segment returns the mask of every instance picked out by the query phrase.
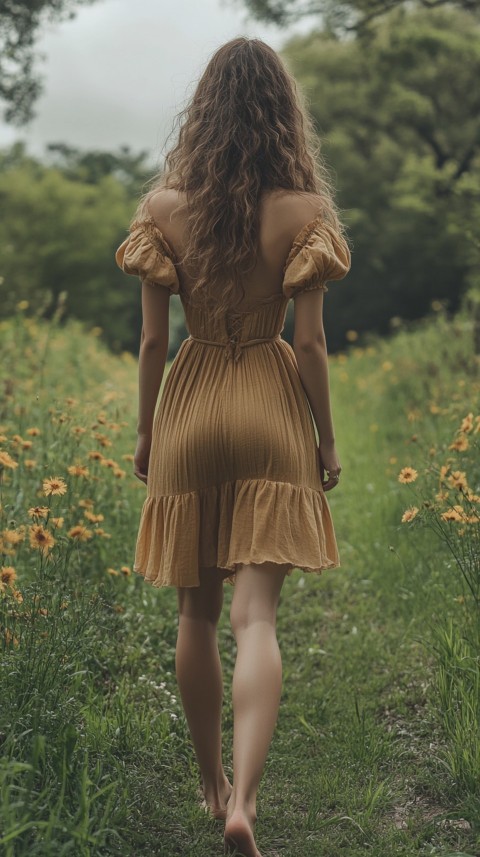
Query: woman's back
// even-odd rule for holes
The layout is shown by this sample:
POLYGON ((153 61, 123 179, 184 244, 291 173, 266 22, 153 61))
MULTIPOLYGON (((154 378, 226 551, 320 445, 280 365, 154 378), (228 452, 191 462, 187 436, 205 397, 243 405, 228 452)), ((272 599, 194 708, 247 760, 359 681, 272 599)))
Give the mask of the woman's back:
MULTIPOLYGON (((244 303, 251 305, 256 299, 260 301, 275 295, 281 296, 285 263, 294 241, 303 227, 313 220, 319 212, 321 201, 317 194, 279 189, 263 192, 259 204, 258 220, 259 224, 258 249, 258 256, 254 267, 244 275, 242 282, 246 292, 244 303)), ((164 189, 155 194, 149 201, 149 211, 157 226, 169 243, 178 259, 183 255, 185 243, 185 213, 181 211, 175 213, 176 208, 184 203, 185 195, 173 189, 164 189)), ((182 291, 187 292, 194 286, 195 276, 188 273, 180 263, 176 268, 182 291)))

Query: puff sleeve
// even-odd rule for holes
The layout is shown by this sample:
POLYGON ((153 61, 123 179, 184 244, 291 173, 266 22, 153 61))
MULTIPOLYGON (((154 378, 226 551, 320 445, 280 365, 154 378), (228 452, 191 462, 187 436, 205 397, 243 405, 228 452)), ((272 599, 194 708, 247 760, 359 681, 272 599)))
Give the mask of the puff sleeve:
POLYGON ((127 274, 139 276, 141 281, 166 286, 172 293, 179 294, 180 288, 176 267, 176 255, 150 215, 140 221, 133 221, 130 227, 130 234, 117 249, 115 255, 115 260, 118 266, 127 274))
POLYGON ((315 289, 327 290, 326 281, 343 279, 350 269, 351 261, 350 251, 344 238, 329 224, 324 221, 322 216, 318 216, 313 220, 304 226, 295 238, 284 267, 283 294, 288 298, 294 297, 305 291, 315 289))

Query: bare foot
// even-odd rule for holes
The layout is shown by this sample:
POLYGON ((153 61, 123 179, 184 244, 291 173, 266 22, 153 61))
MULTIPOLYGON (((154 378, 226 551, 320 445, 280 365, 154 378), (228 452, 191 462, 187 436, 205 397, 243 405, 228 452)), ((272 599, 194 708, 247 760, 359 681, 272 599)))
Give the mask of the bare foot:
POLYGON ((201 807, 213 817, 218 820, 226 820, 226 810, 228 801, 232 790, 232 786, 226 778, 223 786, 219 789, 217 793, 212 797, 200 786, 201 807))
POLYGON ((246 813, 240 809, 234 809, 229 816, 225 826, 224 841, 224 850, 225 854, 239 853, 244 857, 262 857, 256 846, 253 831, 253 826, 255 818, 250 821, 246 813))

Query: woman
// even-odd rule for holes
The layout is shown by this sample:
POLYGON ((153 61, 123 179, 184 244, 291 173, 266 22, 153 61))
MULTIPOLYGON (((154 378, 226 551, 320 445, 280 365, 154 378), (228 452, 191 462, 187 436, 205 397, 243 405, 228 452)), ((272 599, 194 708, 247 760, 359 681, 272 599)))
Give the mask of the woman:
POLYGON ((284 578, 296 568, 317 574, 340 563, 326 492, 337 486, 341 469, 335 442, 329 395, 327 353, 322 320, 322 303, 327 281, 343 278, 350 268, 350 255, 324 167, 314 152, 312 126, 293 79, 275 52, 262 41, 240 37, 227 42, 212 56, 185 111, 176 146, 166 156, 166 168, 139 202, 127 236, 115 254, 122 271, 141 277, 143 321, 139 360, 139 411, 134 472, 147 486, 137 540, 134 567, 152 586, 176 586, 179 612, 176 671, 180 693, 200 769, 205 809, 225 822, 225 850, 236 848, 247 857, 259 857, 254 836, 257 791, 277 717, 282 685, 282 663, 276 635, 276 613, 284 578), (233 684, 233 788, 222 765, 221 714, 224 685, 215 629, 222 609, 224 579, 234 586, 230 616, 238 649, 233 684), (183 341, 170 369, 155 416, 155 407, 167 357, 169 294, 180 294, 190 336, 183 341), (289 298, 295 305, 293 348, 281 337, 289 298))

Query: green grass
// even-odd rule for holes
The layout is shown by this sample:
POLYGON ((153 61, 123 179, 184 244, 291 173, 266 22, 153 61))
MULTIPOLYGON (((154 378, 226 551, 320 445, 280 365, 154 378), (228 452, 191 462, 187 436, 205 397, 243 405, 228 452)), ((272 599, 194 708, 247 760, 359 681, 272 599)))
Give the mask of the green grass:
MULTIPOLYGON (((448 449, 464 417, 478 414, 478 358, 473 353, 471 324, 463 314, 452 320, 440 312, 386 340, 373 338, 332 359, 330 373, 335 426, 342 467, 341 485, 329 494, 343 565, 318 577, 296 571, 284 584, 278 614, 278 635, 283 661, 283 691, 277 726, 258 796, 257 842, 264 857, 359 857, 363 855, 476 855, 480 850, 478 526, 442 521, 442 503, 434 501, 439 467, 451 459, 451 470, 466 471, 470 490, 479 492, 478 431, 468 430, 469 448, 465 453, 448 449), (401 485, 397 474, 407 465, 418 469, 416 482, 401 485), (420 510, 411 523, 401 523, 403 511, 414 503, 420 510)), ((15 568, 16 577, 0 597, 0 851, 7 857, 30 855, 152 855, 189 857, 222 855, 222 825, 207 818, 197 805, 198 770, 181 709, 175 681, 176 598, 174 589, 155 590, 130 571, 137 524, 145 487, 130 474, 135 437, 137 366, 131 356, 111 357, 97 336, 74 323, 45 322, 19 315, 0 326, 1 376, 4 394, 0 420, 1 447, 20 465, 1 469, 0 490, 3 566, 15 568), (29 526, 36 520, 52 532, 57 542, 47 557, 29 545, 29 526), (48 497, 41 491, 43 478, 62 476, 68 488, 64 495, 48 497), (84 542, 67 535, 78 524, 91 532, 84 542), (48 518, 29 518, 28 508, 49 506, 48 518), (74 475, 66 469, 75 462, 88 467, 88 475, 74 475), (12 529, 24 535, 16 545, 8 539, 12 529), (84 518, 87 511, 105 516, 97 522, 84 518), (105 462, 88 457, 91 450, 101 451, 105 462), (64 517, 63 526, 54 529, 52 517, 64 517)), ((224 740, 226 772, 231 776, 232 709, 229 695, 236 649, 228 617, 233 588, 226 586, 219 638, 225 677, 224 740)))

